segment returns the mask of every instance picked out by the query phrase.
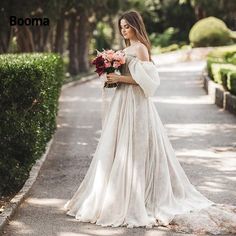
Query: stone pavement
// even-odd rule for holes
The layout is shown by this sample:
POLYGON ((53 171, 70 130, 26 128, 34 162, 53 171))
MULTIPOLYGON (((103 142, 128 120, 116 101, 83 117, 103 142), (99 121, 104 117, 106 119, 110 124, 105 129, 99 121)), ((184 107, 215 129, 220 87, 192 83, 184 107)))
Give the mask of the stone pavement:
MULTIPOLYGON (((88 168, 97 145, 101 131, 101 83, 98 78, 87 83, 67 88, 61 92, 59 113, 57 119, 58 127, 47 158, 40 171, 37 179, 25 201, 21 204, 17 212, 4 231, 3 236, 68 236, 123 235, 147 236, 158 235, 171 235, 176 236, 181 234, 170 232, 168 228, 162 227, 149 229, 141 228, 128 229, 124 227, 115 228, 103 227, 88 223, 77 222, 73 217, 65 215, 63 206, 67 200, 71 198, 81 182, 88 168)), ((228 112, 222 110, 212 103, 202 87, 200 76, 203 62, 190 62, 160 67, 161 84, 153 100, 162 121, 167 130, 168 135, 179 160, 190 180, 202 193, 215 202, 236 205, 236 179, 235 175, 236 167, 236 117, 228 112)))

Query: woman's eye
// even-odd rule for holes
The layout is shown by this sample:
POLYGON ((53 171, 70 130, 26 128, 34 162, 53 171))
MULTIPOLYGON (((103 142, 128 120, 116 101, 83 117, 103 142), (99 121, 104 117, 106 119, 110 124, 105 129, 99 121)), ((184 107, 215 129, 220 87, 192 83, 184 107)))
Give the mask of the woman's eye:
POLYGON ((121 29, 127 29, 129 28, 129 26, 125 26, 124 28, 121 27, 121 29))

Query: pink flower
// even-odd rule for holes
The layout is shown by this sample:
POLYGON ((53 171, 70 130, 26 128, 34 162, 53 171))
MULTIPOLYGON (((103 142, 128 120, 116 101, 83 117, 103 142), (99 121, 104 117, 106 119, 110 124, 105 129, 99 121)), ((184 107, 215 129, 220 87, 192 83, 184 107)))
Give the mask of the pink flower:
POLYGON ((114 61, 113 66, 115 68, 117 68, 122 65, 117 61, 114 61))
POLYGON ((111 62, 113 60, 114 52, 115 54, 114 50, 109 49, 111 50, 104 50, 104 48, 102 53, 101 51, 101 54, 105 61, 106 60, 107 60, 111 62))
POLYGON ((109 61, 112 61, 115 53, 114 50, 107 50, 106 52, 106 56, 109 61))
POLYGON ((115 53, 113 59, 114 57, 114 60, 119 62, 120 64, 124 64, 125 62, 125 53, 121 50, 120 50, 115 53))
POLYGON ((105 65, 106 68, 113 66, 111 64, 111 62, 107 61, 106 59, 104 63, 105 63, 105 65))

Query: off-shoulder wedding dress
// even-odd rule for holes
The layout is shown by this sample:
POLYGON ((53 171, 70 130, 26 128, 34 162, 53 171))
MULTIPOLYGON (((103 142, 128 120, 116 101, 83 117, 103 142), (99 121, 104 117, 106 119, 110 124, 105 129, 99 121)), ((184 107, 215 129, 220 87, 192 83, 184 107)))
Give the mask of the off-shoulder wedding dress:
POLYGON ((94 223, 98 225, 116 227, 120 226, 133 227, 144 227, 149 228, 160 225, 187 232, 236 233, 236 207, 222 204, 217 204, 208 199, 193 186, 187 177, 176 156, 154 104, 150 97, 153 96, 160 84, 160 80, 157 69, 154 63, 140 60, 134 55, 126 53, 126 66, 123 72, 130 74, 139 85, 120 83, 116 88, 103 122, 101 135, 95 152, 89 168, 82 182, 73 196, 64 206, 67 215, 74 216, 78 221, 94 223))

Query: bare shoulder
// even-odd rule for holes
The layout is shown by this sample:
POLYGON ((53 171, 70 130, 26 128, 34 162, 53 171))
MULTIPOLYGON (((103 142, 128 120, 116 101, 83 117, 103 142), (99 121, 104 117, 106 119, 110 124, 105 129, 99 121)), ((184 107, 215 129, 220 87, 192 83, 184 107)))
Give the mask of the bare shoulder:
POLYGON ((141 60, 145 61, 149 61, 149 55, 147 47, 142 43, 139 43, 136 47, 136 56, 141 60))

